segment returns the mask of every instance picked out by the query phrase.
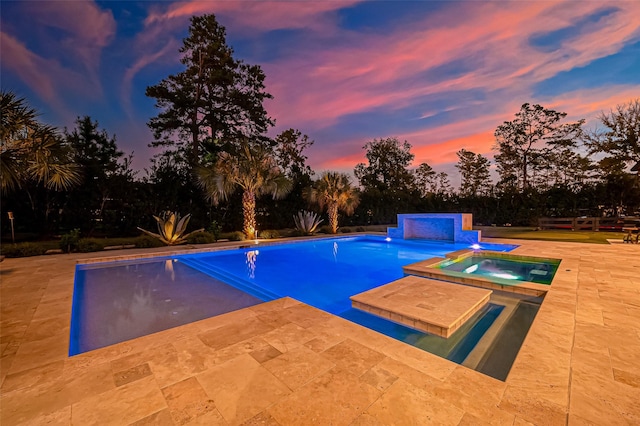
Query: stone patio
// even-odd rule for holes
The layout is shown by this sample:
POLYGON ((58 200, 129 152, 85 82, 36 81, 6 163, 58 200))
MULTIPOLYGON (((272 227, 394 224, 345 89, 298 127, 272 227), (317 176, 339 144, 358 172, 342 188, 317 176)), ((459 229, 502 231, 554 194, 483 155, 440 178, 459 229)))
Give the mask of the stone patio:
MULTIPOLYGON (((640 424, 640 245, 610 245, 494 240, 522 245, 513 253, 564 259, 506 381, 499 381, 288 298, 259 305, 72 357, 67 356, 74 268, 77 259, 89 260, 106 254, 61 255, 5 260, 0 264, 0 395, 0 425, 26 424, 207 425, 337 425, 434 424, 469 425, 640 424)), ((113 255, 147 255, 170 250, 126 250, 113 255)))

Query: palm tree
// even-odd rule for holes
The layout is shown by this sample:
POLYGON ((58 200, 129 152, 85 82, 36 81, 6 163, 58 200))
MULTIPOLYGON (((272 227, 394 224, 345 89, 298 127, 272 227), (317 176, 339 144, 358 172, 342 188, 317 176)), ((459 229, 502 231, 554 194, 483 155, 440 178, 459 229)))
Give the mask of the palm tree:
POLYGON ((238 186, 242 189, 243 224, 243 232, 248 240, 256 237, 256 218, 255 213, 256 197, 266 194, 271 194, 275 200, 283 197, 290 191, 292 184, 284 175, 271 154, 262 147, 245 142, 240 145, 237 155, 232 155, 227 152, 220 153, 213 167, 200 167, 197 172, 199 183, 206 193, 208 198, 216 205, 221 200, 226 200, 238 186))
POLYGON ((18 98, 14 93, 2 91, 0 95, 0 114, 1 118, 0 137, 0 190, 4 193, 10 192, 29 182, 43 183, 47 188, 58 190, 67 190, 80 182, 80 175, 75 165, 71 162, 70 151, 57 133, 55 128, 41 124, 36 119, 36 111, 28 106, 24 98, 18 98))
POLYGON ((322 210, 326 206, 332 233, 336 234, 338 227, 338 211, 340 210, 350 216, 359 202, 359 197, 356 188, 352 187, 348 175, 344 173, 334 172, 324 172, 318 180, 314 184, 308 193, 309 200, 318 204, 322 210))

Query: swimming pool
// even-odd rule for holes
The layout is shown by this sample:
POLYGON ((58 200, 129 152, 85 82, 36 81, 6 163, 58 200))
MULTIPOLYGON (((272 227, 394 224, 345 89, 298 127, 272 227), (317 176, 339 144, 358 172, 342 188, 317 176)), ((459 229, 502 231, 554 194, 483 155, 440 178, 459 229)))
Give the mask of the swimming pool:
MULTIPOLYGON (((187 282, 195 276, 204 283, 209 276, 217 286, 226 285, 252 297, 248 304, 288 296, 308 304, 457 362, 463 362, 505 307, 498 303, 490 303, 449 339, 429 335, 352 308, 349 297, 403 277, 403 266, 436 256, 444 256, 448 253, 469 248, 467 244, 458 244, 417 240, 398 240, 368 235, 366 236, 317 239, 298 242, 267 245, 249 244, 242 248, 194 254, 179 255, 157 261, 171 266, 174 280, 188 274, 187 282)), ((139 259, 131 262, 117 262, 107 265, 78 266, 81 273, 77 274, 72 319, 72 347, 82 348, 83 334, 96 333, 81 324, 86 321, 79 313, 93 311, 85 304, 96 303, 96 298, 90 299, 85 296, 92 284, 87 278, 94 271, 104 269, 107 276, 114 273, 105 271, 110 268, 120 268, 118 280, 134 286, 146 276, 139 259)), ((147 284, 148 299, 144 307, 152 305, 163 308, 164 295, 155 301, 154 292, 147 284)), ((482 244, 481 248, 496 251, 511 251, 516 245, 482 244)), ((179 287, 187 298, 202 298, 206 291, 192 295, 182 283, 179 287)), ((151 315, 160 318, 176 316, 170 310, 164 313, 151 315)), ((133 338, 130 333, 120 341, 133 338)), ((110 301, 105 304, 113 306, 119 303, 110 301)))

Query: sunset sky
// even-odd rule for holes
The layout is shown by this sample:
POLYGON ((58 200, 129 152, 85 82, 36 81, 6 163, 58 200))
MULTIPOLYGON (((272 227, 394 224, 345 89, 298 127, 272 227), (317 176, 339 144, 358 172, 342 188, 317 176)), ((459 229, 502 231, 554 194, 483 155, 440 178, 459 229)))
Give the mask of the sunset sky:
POLYGON ((146 146, 153 138, 145 123, 157 113, 153 100, 144 96, 145 88, 182 69, 178 52, 193 14, 213 13, 227 30, 227 41, 238 59, 261 66, 267 77, 267 90, 275 97, 265 105, 277 124, 271 135, 291 127, 299 129, 316 142, 308 154, 313 170, 350 170, 364 158, 363 144, 375 138, 394 137, 411 142, 416 165, 424 161, 455 179, 456 151, 463 148, 492 157, 493 131, 504 121, 512 119, 522 103, 529 102, 568 113, 571 120, 586 118, 592 128, 599 112, 640 97, 640 1, 385 1, 363 2, 290 1, 270 2, 246 1, 197 2, 139 1, 1 1, 1 89, 16 92, 42 113, 41 120, 59 127, 72 127, 76 116, 89 115, 111 134, 115 134, 121 151, 134 152, 134 168, 146 168, 154 151, 146 146))

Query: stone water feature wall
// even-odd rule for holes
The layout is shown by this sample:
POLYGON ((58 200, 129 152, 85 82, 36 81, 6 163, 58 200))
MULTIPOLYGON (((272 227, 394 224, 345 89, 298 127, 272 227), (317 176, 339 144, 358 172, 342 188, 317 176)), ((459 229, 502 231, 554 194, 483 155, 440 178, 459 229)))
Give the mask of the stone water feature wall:
POLYGON ((481 237, 480 232, 472 230, 472 214, 468 213, 420 213, 418 214, 398 214, 398 226, 395 228, 388 228, 387 235, 392 238, 413 239, 425 239, 450 242, 475 244, 479 242, 481 237))

